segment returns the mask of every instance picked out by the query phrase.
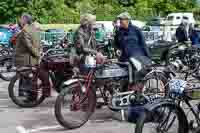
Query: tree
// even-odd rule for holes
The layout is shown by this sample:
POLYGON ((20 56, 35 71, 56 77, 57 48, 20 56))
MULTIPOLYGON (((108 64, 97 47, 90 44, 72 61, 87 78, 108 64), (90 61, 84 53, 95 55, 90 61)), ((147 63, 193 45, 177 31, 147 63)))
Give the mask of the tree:
POLYGON ((151 17, 156 16, 165 16, 172 12, 186 12, 191 11, 198 8, 197 0, 0 0, 0 23, 5 23, 16 22, 17 18, 24 12, 27 12, 31 14, 41 23, 79 23, 80 15, 82 13, 92 13, 97 15, 97 20, 113 20, 119 14, 124 11, 128 11, 134 19, 147 20, 151 17), (131 2, 132 4, 126 4, 126 2, 131 2), (119 2, 125 2, 124 4, 119 2))
POLYGON ((19 16, 24 12, 28 11, 27 10, 28 1, 24 1, 12 0, 0 0, 0 17, 1 15, 0 23, 12 22, 16 22, 16 21, 18 17, 19 16))

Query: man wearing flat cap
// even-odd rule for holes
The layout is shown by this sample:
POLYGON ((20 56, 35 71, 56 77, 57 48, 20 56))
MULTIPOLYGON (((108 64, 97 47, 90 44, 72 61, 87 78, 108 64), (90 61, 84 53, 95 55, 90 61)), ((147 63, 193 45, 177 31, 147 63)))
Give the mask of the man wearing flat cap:
MULTIPOLYGON (((131 17, 128 12, 123 12, 125 13, 122 13, 116 18, 120 20, 120 26, 118 30, 116 31, 115 36, 115 41, 114 41, 116 46, 121 52, 122 53, 120 59, 120 61, 125 62, 129 62, 129 83, 130 81, 129 89, 135 89, 135 87, 140 87, 137 85, 135 86, 136 81, 140 80, 142 78, 141 77, 140 73, 145 65, 147 65, 151 64, 149 49, 147 47, 145 43, 145 40, 141 30, 137 27, 131 24, 131 17)), ((141 88, 143 87, 142 85, 141 88)))

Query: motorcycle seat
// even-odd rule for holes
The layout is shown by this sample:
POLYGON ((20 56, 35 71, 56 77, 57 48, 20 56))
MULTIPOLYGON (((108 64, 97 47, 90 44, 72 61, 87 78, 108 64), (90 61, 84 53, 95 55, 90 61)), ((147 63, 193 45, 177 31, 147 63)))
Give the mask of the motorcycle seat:
POLYGON ((129 63, 130 62, 118 62, 116 63, 122 67, 128 67, 129 63))

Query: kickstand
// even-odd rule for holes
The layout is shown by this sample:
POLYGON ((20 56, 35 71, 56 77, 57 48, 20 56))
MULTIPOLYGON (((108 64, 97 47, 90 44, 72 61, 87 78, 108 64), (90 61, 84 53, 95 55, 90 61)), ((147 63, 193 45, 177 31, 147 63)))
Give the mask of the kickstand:
POLYGON ((125 121, 125 112, 123 108, 120 112, 121 112, 121 117, 122 121, 125 121))

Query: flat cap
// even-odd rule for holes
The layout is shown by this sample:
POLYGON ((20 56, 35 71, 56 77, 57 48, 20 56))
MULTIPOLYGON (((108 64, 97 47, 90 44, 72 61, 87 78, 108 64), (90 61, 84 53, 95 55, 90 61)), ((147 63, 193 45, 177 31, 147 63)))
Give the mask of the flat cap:
POLYGON ((120 14, 116 17, 119 19, 129 19, 130 21, 131 17, 130 14, 128 12, 124 12, 120 14))

